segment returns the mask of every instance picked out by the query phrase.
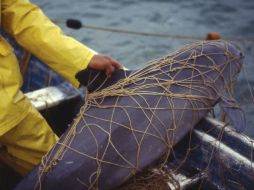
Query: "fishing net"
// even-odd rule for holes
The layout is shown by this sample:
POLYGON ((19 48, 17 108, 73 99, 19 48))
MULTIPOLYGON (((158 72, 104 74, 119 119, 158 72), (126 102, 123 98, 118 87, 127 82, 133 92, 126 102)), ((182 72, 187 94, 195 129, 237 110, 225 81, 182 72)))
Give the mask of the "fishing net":
MULTIPOLYGON (((23 189, 109 189, 115 188, 120 189, 179 189, 195 184, 198 188, 207 187, 214 188, 208 179, 212 179, 220 184, 220 179, 211 172, 219 167, 221 172, 225 168, 225 172, 221 174, 228 178, 220 185, 230 186, 243 183, 244 179, 234 180, 235 171, 227 170, 231 166, 229 162, 221 151, 220 146, 216 146, 217 140, 221 142, 232 139, 237 136, 236 132, 228 128, 228 124, 217 123, 211 118, 202 119, 208 114, 212 115, 211 111, 219 101, 223 109, 229 117, 228 121, 233 124, 237 131, 242 130, 244 121, 241 110, 234 100, 232 95, 234 83, 242 65, 242 55, 238 48, 224 41, 215 41, 213 42, 200 42, 189 45, 176 52, 159 59, 152 61, 143 68, 136 71, 128 71, 118 70, 111 78, 107 78, 105 74, 88 69, 76 75, 88 90, 84 104, 72 124, 49 153, 43 158, 40 165, 27 177, 19 184, 18 188, 23 189), (224 130, 228 131, 227 136, 224 136, 224 130)), ((233 162, 243 172, 252 170, 248 164, 233 162)), ((241 142, 234 142, 236 146, 241 142)), ((245 152, 249 157, 249 152, 245 152)))

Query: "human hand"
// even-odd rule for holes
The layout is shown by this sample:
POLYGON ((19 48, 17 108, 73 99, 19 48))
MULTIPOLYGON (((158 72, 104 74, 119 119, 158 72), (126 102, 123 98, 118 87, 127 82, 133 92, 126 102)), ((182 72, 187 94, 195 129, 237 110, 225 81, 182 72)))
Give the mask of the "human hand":
POLYGON ((88 67, 93 68, 91 69, 101 70, 105 70, 106 73, 108 77, 111 77, 112 73, 117 69, 123 68, 123 67, 120 63, 108 56, 100 55, 94 55, 89 64, 88 63, 88 67))

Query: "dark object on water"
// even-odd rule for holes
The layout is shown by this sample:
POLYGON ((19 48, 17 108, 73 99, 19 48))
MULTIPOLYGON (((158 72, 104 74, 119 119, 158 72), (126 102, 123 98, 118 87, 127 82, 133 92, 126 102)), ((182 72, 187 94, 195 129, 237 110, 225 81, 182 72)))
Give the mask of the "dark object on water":
POLYGON ((142 170, 166 153, 170 154, 172 147, 182 139, 214 106, 218 101, 237 130, 242 131, 245 126, 245 120, 242 112, 230 94, 232 82, 240 71, 242 63, 242 58, 239 50, 232 45, 225 42, 202 42, 184 48, 176 53, 155 61, 143 69, 133 72, 127 72, 119 70, 116 76, 121 74, 121 79, 115 83, 111 81, 110 85, 106 84, 111 80, 106 78, 102 83, 96 80, 100 73, 95 73, 87 85, 91 93, 87 96, 85 105, 81 109, 80 113, 57 144, 42 161, 38 167, 20 183, 17 189, 78 189, 111 189, 120 185, 137 172, 142 170))
POLYGON ((78 20, 74 19, 67 19, 66 22, 66 26, 73 29, 80 29, 82 26, 82 22, 78 20))

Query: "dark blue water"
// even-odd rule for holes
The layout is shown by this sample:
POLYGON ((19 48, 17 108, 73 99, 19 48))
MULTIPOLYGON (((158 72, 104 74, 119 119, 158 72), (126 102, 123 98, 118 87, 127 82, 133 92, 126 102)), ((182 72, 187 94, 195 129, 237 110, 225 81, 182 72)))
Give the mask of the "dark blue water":
MULTIPOLYGON (((222 38, 247 38, 254 37, 254 0, 174 0, 80 0, 68 1, 70 0, 45 1, 33 0, 33 2, 41 6, 45 13, 52 19, 63 19, 72 18, 79 19, 85 24, 147 32, 172 34, 205 37, 208 32, 217 32, 221 34, 222 38)), ((61 25, 62 28, 66 34, 73 36, 98 52, 109 55, 120 61, 127 67, 133 69, 143 66, 146 62, 178 49, 184 45, 196 41, 193 39, 187 39, 183 40, 179 39, 138 36, 97 31, 85 29, 73 30, 61 25)), ((237 89, 236 96, 246 113, 247 121, 247 125, 246 134, 254 138, 254 101, 250 94, 249 86, 254 87, 254 78, 253 74, 254 70, 254 40, 236 42, 242 48, 245 55, 245 66, 244 71, 239 78, 237 89), (248 77, 249 87, 246 79, 248 77)))

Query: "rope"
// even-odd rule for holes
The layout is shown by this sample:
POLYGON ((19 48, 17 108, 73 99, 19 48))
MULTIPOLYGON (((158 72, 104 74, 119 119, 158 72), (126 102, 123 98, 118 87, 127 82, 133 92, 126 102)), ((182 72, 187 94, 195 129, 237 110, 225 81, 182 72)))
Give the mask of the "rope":
MULTIPOLYGON (((92 25, 84 24, 79 20, 73 19, 66 19, 68 20, 60 19, 54 19, 53 22, 57 24, 64 24, 68 27, 74 29, 78 29, 82 28, 94 30, 110 32, 126 34, 143 36, 152 37, 167 38, 185 40, 206 40, 209 36, 210 33, 208 33, 206 37, 197 36, 193 36, 189 35, 190 36, 183 35, 167 34, 153 33, 151 32, 135 31, 123 29, 112 28, 108 27, 104 27, 92 25)), ((233 41, 244 42, 242 41, 254 42, 254 38, 252 37, 248 38, 236 37, 223 37, 224 40, 233 41)))

